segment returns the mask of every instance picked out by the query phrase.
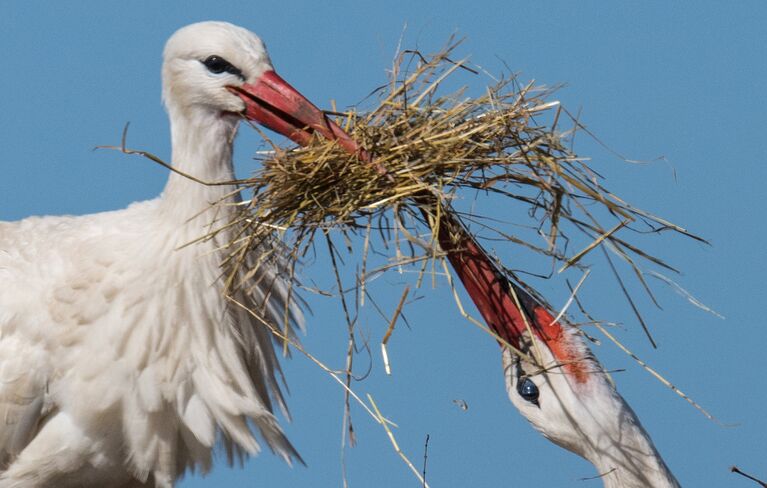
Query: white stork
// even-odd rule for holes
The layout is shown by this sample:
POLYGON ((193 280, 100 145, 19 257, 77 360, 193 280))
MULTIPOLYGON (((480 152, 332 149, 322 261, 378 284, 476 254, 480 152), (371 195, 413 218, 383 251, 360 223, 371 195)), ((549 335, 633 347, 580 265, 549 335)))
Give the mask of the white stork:
MULTIPOLYGON (((225 221, 229 206, 210 204, 232 198, 233 186, 204 186, 172 172, 161 197, 117 211, 74 217, 33 217, 17 222, 0 222, 0 483, 0 487, 169 487, 188 469, 209 470, 213 445, 222 442, 230 457, 255 454, 263 444, 287 460, 300 459, 274 418, 272 402, 285 409, 278 381, 279 367, 268 328, 224 300, 219 247, 228 241, 227 233, 185 247, 225 221)), ((330 137, 348 139, 320 111, 276 75, 262 41, 249 31, 223 22, 204 22, 182 28, 169 39, 164 52, 163 96, 171 124, 173 166, 178 170, 210 183, 233 180, 232 143, 241 117, 255 120, 300 143, 313 128, 330 137)), ((283 321, 287 286, 276 267, 260 276, 253 295, 236 297, 263 312, 263 320, 283 321)), ((292 307, 293 322, 301 322, 300 311, 292 307)))

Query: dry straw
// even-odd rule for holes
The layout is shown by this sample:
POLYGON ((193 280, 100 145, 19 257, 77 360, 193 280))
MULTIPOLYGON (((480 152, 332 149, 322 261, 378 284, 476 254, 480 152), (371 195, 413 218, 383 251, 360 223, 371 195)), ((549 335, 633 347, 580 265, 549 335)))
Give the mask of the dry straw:
POLYGON ((332 239, 342 234, 346 248, 351 234, 363 235, 365 243, 357 250, 363 267, 357 283, 364 290, 366 256, 370 240, 380 240, 392 253, 390 266, 416 263, 441 256, 425 222, 447 212, 454 213, 449 204, 459 190, 477 190, 509 199, 508 205, 526 205, 540 235, 545 237, 544 245, 507 233, 508 225, 480 222, 484 234, 491 233, 512 245, 532 249, 561 262, 561 269, 577 265, 592 250, 605 246, 628 263, 638 280, 649 291, 637 261, 643 259, 670 270, 669 266, 621 236, 631 229, 649 232, 670 230, 693 237, 684 229, 629 204, 605 188, 601 176, 571 151, 568 144, 576 130, 583 128, 550 96, 554 91, 531 83, 520 85, 514 77, 497 80, 480 95, 472 98, 462 89, 445 94, 441 88, 459 74, 479 73, 465 61, 450 58, 459 42, 451 42, 439 53, 426 57, 417 52, 405 51, 397 58, 388 83, 372 93, 378 104, 371 110, 335 114, 338 122, 372 157, 375 164, 367 164, 334 143, 317 137, 307 147, 286 149, 275 146, 262 160, 261 169, 241 184, 254 195, 241 206, 238 221, 231 223, 241 230, 229 246, 230 285, 236 287, 257 275, 258 267, 271 259, 286 259, 290 270, 319 239, 327 240, 332 257, 337 248, 332 239), (566 252, 563 224, 586 235, 591 243, 569 257, 566 252), (569 122, 566 130, 559 128, 564 119, 569 122), (278 249, 278 253, 264 253, 264 249, 278 249), (255 262, 247 256, 260 256, 255 262))

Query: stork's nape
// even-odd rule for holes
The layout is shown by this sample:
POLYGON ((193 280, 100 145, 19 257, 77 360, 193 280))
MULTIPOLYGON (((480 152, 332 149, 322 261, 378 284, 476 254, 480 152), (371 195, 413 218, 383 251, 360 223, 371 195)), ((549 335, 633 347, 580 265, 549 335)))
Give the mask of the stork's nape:
MULTIPOLYGON (((0 310, 0 413, 6 421, 0 428, 0 486, 171 486, 188 469, 209 470, 216 441, 234 456, 254 455, 265 445, 287 460, 300 459, 272 415, 274 406, 285 408, 279 381, 279 365, 269 333, 261 323, 225 302, 219 277, 220 245, 228 241, 226 231, 192 246, 184 246, 227 218, 227 204, 210 210, 210 203, 234 198, 231 186, 203 186, 173 172, 161 197, 133 205, 124 210, 78 217, 42 217, 0 225, 0 310)), ((484 318, 500 337, 530 356, 542 352, 532 364, 504 349, 504 364, 512 402, 547 438, 591 460, 601 472, 613 471, 603 479, 608 486, 677 486, 635 415, 616 392, 574 328, 547 322, 548 312, 494 270, 493 263, 458 221, 444 221, 439 242, 484 318), (520 301, 508 298, 514 289, 520 301)), ((205 22, 180 29, 166 44, 163 69, 163 96, 170 118, 173 143, 172 161, 176 169, 206 181, 232 181, 232 138, 243 115, 303 145, 313 131, 336 140, 363 160, 373 159, 314 106, 277 75, 258 36, 226 23, 205 22)), ((281 323, 288 294, 276 261, 250 295, 237 295, 236 300, 257 308, 268 297, 261 319, 281 323)), ((300 310, 291 307, 293 324, 301 324, 300 310)))

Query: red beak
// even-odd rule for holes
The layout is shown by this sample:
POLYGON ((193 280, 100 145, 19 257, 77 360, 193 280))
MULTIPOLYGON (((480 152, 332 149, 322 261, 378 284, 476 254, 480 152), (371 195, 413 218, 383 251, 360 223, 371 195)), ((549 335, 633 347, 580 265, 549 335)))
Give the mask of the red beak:
MULTIPOLYGON (((254 84, 244 84, 239 87, 229 87, 230 91, 238 95, 246 104, 244 116, 290 139, 300 145, 306 145, 316 131, 329 140, 334 140, 348 152, 362 155, 358 144, 336 124, 299 92, 273 71, 266 71, 254 84)), ((361 159, 367 159, 366 155, 361 159)))

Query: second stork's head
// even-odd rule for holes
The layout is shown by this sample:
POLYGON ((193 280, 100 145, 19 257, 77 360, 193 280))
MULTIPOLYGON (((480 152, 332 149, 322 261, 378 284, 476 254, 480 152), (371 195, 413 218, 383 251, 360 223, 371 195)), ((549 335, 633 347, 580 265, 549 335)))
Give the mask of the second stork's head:
POLYGON ((564 321, 555 322, 549 312, 524 294, 520 300, 530 325, 512 335, 514 344, 526 357, 514 353, 507 348, 503 351, 503 363, 509 397, 515 406, 529 422, 549 440, 589 460, 597 469, 607 487, 640 487, 669 488, 679 486, 658 453, 635 413, 617 391, 611 379, 590 351, 580 331, 564 321))

